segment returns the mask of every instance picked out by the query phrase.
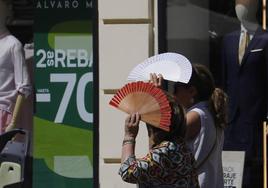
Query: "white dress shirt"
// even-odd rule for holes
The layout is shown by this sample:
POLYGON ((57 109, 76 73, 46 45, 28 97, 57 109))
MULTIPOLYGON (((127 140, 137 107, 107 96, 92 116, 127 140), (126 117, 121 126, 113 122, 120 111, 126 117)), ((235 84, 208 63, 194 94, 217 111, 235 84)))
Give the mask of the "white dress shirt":
POLYGON ((12 112, 15 104, 18 92, 22 93, 27 97, 31 92, 32 88, 31 88, 29 76, 27 68, 25 61, 23 48, 21 43, 13 36, 8 33, 0 36, 0 109, 12 112))
POLYGON ((248 33, 249 35, 249 36, 250 42, 254 36, 254 35, 256 31, 257 30, 250 30, 246 29, 241 23, 241 32, 240 37, 239 44, 241 44, 243 36, 243 34, 248 33))

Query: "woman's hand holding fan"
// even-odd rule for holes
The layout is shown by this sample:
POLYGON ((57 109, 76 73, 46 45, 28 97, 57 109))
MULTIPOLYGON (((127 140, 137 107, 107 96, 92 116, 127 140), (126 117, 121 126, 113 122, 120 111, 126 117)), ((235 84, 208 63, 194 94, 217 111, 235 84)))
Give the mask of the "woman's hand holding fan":
POLYGON ((150 73, 150 78, 149 83, 151 83, 155 86, 159 88, 163 89, 162 86, 163 88, 163 83, 164 79, 162 75, 160 74, 157 75, 156 73, 150 73))

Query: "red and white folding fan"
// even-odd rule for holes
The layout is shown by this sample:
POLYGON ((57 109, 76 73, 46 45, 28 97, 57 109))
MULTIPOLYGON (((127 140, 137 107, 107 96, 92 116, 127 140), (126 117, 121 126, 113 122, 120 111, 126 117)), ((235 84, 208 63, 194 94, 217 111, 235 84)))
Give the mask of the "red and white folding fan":
POLYGON ((130 114, 138 112, 141 116, 141 120, 163 130, 168 131, 170 130, 171 116, 171 108, 169 102, 165 93, 161 89, 156 87, 150 83, 145 83, 140 81, 136 82, 129 83, 117 91, 117 92, 111 100, 109 104, 119 109, 120 110, 130 114))
POLYGON ((167 80, 171 81, 176 82, 188 83, 192 74, 192 66, 189 60, 184 56, 180 54, 176 53, 163 53, 151 57, 139 64, 129 73, 127 80, 131 82, 136 81, 148 81, 150 78, 150 73, 162 74, 164 79, 167 80))

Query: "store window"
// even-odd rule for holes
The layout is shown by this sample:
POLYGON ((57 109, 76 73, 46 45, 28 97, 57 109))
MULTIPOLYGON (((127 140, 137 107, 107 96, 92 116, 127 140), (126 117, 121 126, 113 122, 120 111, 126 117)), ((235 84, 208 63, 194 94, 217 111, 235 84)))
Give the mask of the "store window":
MULTIPOLYGON (((204 0, 200 1, 196 0, 170 0, 159 3, 159 8, 160 32, 159 36, 160 46, 159 45, 160 52, 170 51, 183 54, 190 59, 192 63, 200 63, 208 66, 214 75, 217 83, 218 83, 218 72, 220 68, 219 65, 222 41, 223 37, 229 33, 240 29, 240 22, 237 18, 235 10, 235 0, 230 0, 226 1, 220 0, 215 1, 209 0, 204 0)), ((262 26, 261 24, 262 2, 260 1, 258 5, 258 10, 256 18, 260 27, 262 26)))
POLYGON ((33 84, 33 61, 34 57, 33 46, 33 31, 34 17, 33 0, 21 0, 17 1, 5 0, 0 0, 0 178, 0 187, 10 185, 10 187, 31 187, 32 175, 32 138, 34 105, 33 84), (14 142, 7 142, 12 140, 14 142))
MULTIPOLYGON (((267 83, 268 41, 266 27, 263 23, 266 18, 265 11, 262 0, 168 0, 167 2, 159 1, 159 53, 168 52, 175 52, 186 56, 192 64, 198 63, 207 66, 212 73, 215 80, 216 87, 222 88, 226 93, 228 97, 228 119, 227 128, 225 128, 224 151, 242 151, 245 155, 245 163, 243 163, 243 187, 261 187, 262 183, 262 152, 262 123, 266 120, 267 112, 267 83)), ((228 174, 225 174, 225 186, 235 186, 232 184, 228 184, 228 174)), ((227 159, 234 162, 235 158, 227 159)))
POLYGON ((0 0, 0 187, 67 187, 94 187, 93 182, 98 183, 97 174, 92 175, 99 170, 92 167, 98 165, 94 156, 93 160, 94 151, 98 151, 93 132, 99 128, 94 121, 93 127, 93 116, 98 116, 93 112, 97 101, 93 101, 97 93, 93 81, 97 76, 97 71, 93 70, 97 65, 93 65, 93 31, 95 27, 93 23, 93 9, 93 1, 89 0, 0 0))
POLYGON ((12 14, 7 20, 7 25, 11 33, 17 37, 21 42, 23 45, 27 43, 30 43, 33 39, 33 31, 34 17, 33 0, 23 0, 21 1, 9 1, 13 3, 11 4, 12 14))

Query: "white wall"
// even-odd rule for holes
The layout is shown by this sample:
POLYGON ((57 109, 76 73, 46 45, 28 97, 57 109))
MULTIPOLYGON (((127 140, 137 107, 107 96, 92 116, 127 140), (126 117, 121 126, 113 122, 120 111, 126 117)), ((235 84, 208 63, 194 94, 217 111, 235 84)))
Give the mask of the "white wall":
MULTIPOLYGON (((154 23, 158 21, 152 16, 155 11, 157 2, 152 0, 103 0, 99 0, 99 87, 99 106, 100 122, 99 120, 100 144, 100 156, 99 160, 100 180, 100 188, 129 188, 137 186, 123 182, 118 174, 120 163, 116 162, 121 158, 121 148, 123 137, 124 125, 124 121, 126 114, 112 107, 108 104, 113 95, 113 91, 122 87, 126 82, 127 77, 132 68, 157 51, 155 38, 157 32, 154 28, 154 23)), ((143 156, 147 153, 148 139, 147 133, 145 125, 141 123, 136 146, 136 153, 137 157, 143 156)))

